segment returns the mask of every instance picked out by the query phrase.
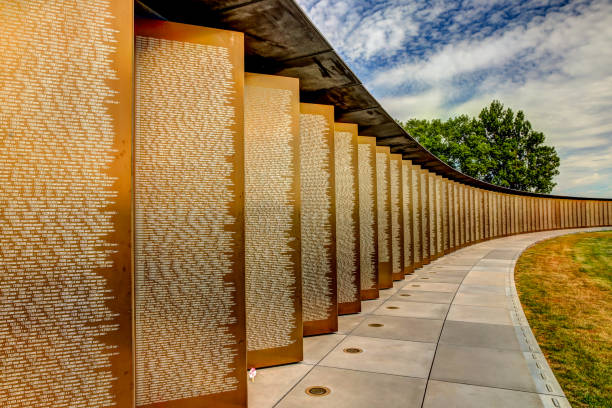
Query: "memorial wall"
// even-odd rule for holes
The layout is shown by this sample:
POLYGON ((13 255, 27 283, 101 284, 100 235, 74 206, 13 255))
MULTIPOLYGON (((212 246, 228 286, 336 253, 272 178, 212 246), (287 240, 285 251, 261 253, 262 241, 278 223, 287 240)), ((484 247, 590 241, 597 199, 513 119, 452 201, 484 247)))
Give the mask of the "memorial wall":
POLYGON ((244 144, 245 160, 245 273, 247 340, 247 367, 261 367, 302 361, 302 289, 300 235, 300 184, 299 81, 293 78, 247 73, 245 77, 244 105, 245 115, 245 140, 244 144))
POLYGON ((244 143, 243 124, 244 58, 243 35, 239 33, 153 20, 137 20, 135 26, 135 191, 134 197, 135 321, 135 385, 136 407, 182 407, 189 404, 226 406, 244 404, 246 399, 245 271, 243 206, 244 202, 244 143))
POLYGON ((133 365, 132 320, 131 201, 133 45, 131 4, 117 0, 50 2, 42 1, 4 1, 0 6, 0 378, 0 404, 3 408, 32 407, 129 407, 132 403, 133 365))
POLYGON ((335 171, 336 228, 337 277, 338 295, 338 311, 340 315, 361 312, 360 262, 359 221, 358 140, 358 125, 342 123, 335 123, 334 127, 335 171))
POLYGON ((359 215, 360 259, 360 276, 361 300, 377 299, 379 295, 378 282, 378 222, 377 199, 376 144, 376 139, 372 137, 358 136, 358 155, 359 215))
POLYGON ((47 407, 247 407, 247 369, 297 362, 303 359, 303 336, 337 332, 339 314, 359 313, 362 300, 378 299, 380 290, 446 253, 479 241, 514 234, 551 229, 612 225, 612 201, 535 196, 456 180, 447 173, 437 174, 377 144, 377 138, 357 135, 361 125, 334 122, 334 106, 300 103, 300 81, 296 78, 245 73, 243 33, 156 20, 133 19, 133 3, 114 0, 64 2, 25 0, 0 5, 0 216, 0 406, 4 408, 47 407))
POLYGON ((392 222, 391 203, 390 162, 390 151, 388 147, 382 146, 376 146, 377 203, 378 237, 378 289, 392 288, 393 284, 392 271, 392 233, 391 226, 392 222))
POLYGON ((335 183, 334 164, 334 106, 300 103, 300 169, 301 191, 301 235, 303 332, 305 336, 327 333, 337 331, 338 322, 337 285, 335 183))

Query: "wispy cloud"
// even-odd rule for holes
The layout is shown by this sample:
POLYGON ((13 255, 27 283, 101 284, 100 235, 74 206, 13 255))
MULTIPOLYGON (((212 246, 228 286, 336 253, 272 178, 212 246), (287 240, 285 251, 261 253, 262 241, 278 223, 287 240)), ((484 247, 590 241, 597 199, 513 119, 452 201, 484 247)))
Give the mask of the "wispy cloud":
POLYGON ((433 0, 422 1, 324 0, 298 0, 324 34, 391 114, 398 119, 445 117, 466 113, 474 116, 493 99, 499 99, 511 108, 523 110, 534 127, 545 132, 548 143, 557 147, 562 159, 556 194, 612 196, 612 38, 612 2, 605 0, 543 1, 481 0, 445 1, 433 0))

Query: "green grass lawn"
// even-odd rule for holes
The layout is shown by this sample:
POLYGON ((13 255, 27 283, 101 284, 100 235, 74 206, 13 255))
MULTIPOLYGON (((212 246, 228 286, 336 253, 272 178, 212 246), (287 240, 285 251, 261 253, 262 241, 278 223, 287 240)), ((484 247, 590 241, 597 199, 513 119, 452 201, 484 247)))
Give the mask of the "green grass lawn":
POLYGON ((520 299, 532 329, 551 367, 573 407, 601 407, 612 408, 612 231, 567 235, 539 243, 524 252, 517 263, 515 277, 520 299))

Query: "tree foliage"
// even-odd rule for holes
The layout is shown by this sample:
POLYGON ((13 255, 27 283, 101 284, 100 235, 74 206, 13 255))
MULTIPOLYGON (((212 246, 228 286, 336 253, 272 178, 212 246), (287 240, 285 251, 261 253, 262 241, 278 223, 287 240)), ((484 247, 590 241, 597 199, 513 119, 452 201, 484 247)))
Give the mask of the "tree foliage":
POLYGON ((503 103, 495 100, 487 107, 482 110, 477 118, 462 115, 443 121, 438 119, 430 120, 411 119, 401 124, 415 139, 431 152, 454 168, 472 177, 497 185, 525 191, 541 193, 550 193, 556 184, 553 179, 559 172, 560 159, 554 147, 545 145, 545 135, 541 132, 534 130, 522 111, 515 113, 509 108, 504 109, 503 103))

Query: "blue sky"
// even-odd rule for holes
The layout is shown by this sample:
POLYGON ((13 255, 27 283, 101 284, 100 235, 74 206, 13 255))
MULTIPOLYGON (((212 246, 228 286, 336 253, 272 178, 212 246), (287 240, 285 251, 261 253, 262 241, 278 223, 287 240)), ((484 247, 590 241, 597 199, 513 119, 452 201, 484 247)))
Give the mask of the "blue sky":
POLYGON ((401 120, 412 118, 445 118, 461 114, 475 115, 495 98, 514 110, 523 110, 534 128, 545 133, 548 144, 555 146, 561 157, 560 175, 555 180, 558 184, 553 193, 560 194, 612 197, 612 1, 528 1, 466 0, 462 1, 414 0, 381 1, 365 0, 297 0, 309 16, 360 79, 391 115, 401 120))

